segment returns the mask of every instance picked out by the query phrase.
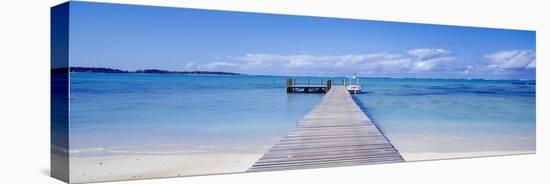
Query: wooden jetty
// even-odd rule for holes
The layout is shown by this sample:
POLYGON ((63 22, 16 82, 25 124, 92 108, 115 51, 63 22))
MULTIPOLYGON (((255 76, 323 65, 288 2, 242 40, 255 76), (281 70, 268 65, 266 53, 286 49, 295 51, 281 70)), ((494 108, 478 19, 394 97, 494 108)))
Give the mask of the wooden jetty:
POLYGON ((297 123, 296 127, 290 130, 282 140, 281 140, 267 152, 248 170, 248 172, 314 168, 345 166, 371 164, 400 162, 404 161, 400 154, 363 112, 354 101, 344 86, 333 86, 316 106, 302 120, 297 123))
POLYGON ((324 84, 324 80, 320 80, 320 84, 314 85, 316 84, 310 84, 310 79, 309 81, 308 79, 306 84, 296 84, 296 83, 295 79, 287 79, 286 82, 286 88, 288 93, 300 93, 298 92, 307 93, 325 93, 330 90, 330 89, 332 85, 332 80, 327 80, 324 84))

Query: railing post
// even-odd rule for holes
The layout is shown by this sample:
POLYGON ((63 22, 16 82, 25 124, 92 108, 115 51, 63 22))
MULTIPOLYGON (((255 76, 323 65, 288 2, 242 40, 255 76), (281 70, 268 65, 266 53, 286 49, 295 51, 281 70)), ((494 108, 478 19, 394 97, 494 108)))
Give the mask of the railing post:
POLYGON ((291 79, 287 79, 286 82, 287 87, 292 87, 293 85, 293 80, 291 79))
POLYGON ((285 87, 289 88, 288 87, 288 79, 286 79, 285 82, 285 87))
POLYGON ((286 82, 287 93, 293 92, 293 86, 292 88, 293 82, 293 80, 291 79, 287 79, 286 82))
POLYGON ((332 81, 333 80, 327 80, 326 92, 327 92, 331 89, 332 81))

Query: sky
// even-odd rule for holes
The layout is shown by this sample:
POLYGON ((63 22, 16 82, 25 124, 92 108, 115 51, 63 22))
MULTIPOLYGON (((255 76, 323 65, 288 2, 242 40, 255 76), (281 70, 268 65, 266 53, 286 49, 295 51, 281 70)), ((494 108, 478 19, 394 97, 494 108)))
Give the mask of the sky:
POLYGON ((126 70, 155 69, 186 71, 198 70, 235 72, 256 75, 313 76, 349 76, 354 73, 367 77, 465 78, 502 79, 535 79, 536 35, 534 31, 511 30, 377 21, 267 14, 144 6, 79 2, 71 2, 70 9, 69 53, 70 66, 97 67, 106 67, 126 70))

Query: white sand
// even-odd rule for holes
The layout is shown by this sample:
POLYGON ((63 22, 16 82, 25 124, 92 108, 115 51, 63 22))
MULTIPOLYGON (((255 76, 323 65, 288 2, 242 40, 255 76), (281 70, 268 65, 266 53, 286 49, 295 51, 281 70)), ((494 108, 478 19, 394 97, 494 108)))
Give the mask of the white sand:
MULTIPOLYGON (((70 165, 71 169, 70 178, 72 183, 140 179, 166 177, 186 176, 212 174, 233 173, 244 172, 252 166, 262 155, 261 153, 213 153, 211 154, 196 154, 174 155, 142 155, 120 156, 89 157, 81 158, 70 158, 70 165)), ((423 152, 419 153, 413 152, 400 152, 406 161, 415 161, 445 159, 511 155, 526 154, 534 154, 536 151, 488 151, 486 152, 461 152, 441 153, 423 152)))
POLYGON ((229 153, 213 153, 211 154, 197 154, 175 155, 143 155, 121 156, 88 157, 84 158, 70 158, 70 165, 71 169, 70 178, 71 182, 77 183, 102 181, 121 180, 168 177, 198 175, 243 172, 250 168, 262 155, 261 153, 255 154, 229 153))
POLYGON ((444 153, 426 152, 422 152, 418 153, 414 152, 400 152, 400 153, 406 161, 411 161, 434 160, 446 159, 465 158, 479 157, 496 156, 514 155, 527 154, 535 154, 535 151, 487 151, 483 152, 454 152, 444 153))

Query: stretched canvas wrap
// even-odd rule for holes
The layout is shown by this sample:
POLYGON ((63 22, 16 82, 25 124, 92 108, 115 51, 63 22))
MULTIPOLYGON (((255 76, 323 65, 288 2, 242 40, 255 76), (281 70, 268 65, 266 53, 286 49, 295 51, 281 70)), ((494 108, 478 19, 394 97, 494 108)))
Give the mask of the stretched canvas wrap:
POLYGON ((330 18, 116 4, 71 1, 54 7, 51 11, 51 175, 66 182, 75 183, 228 173, 237 173, 404 162, 426 160, 535 153, 536 147, 535 93, 536 32, 530 31, 330 18))

